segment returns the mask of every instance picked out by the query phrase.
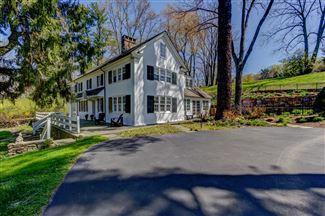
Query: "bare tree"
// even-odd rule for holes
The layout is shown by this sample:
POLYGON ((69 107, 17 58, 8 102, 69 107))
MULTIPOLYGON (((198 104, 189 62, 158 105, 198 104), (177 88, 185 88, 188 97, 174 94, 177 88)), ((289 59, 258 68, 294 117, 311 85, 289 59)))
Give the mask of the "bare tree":
POLYGON ((265 7, 265 5, 255 0, 242 0, 241 21, 241 27, 239 39, 238 49, 237 50, 234 44, 234 39, 232 45, 232 54, 235 65, 236 73, 235 96, 235 108, 238 113, 241 113, 241 107, 242 85, 242 76, 244 68, 251 53, 252 52, 257 39, 260 33, 260 31, 272 7, 274 0, 270 0, 266 6, 263 15, 260 19, 254 31, 253 37, 249 42, 247 37, 248 25, 250 17, 252 13, 253 9, 259 6, 263 8, 265 7), (246 44, 249 43, 247 50, 246 49, 246 44))
POLYGON ((147 0, 143 0, 139 1, 135 0, 122 0, 117 1, 107 1, 105 6, 107 9, 108 20, 108 24, 113 32, 113 37, 116 43, 111 49, 112 54, 116 54, 121 53, 122 49, 121 44, 121 37, 125 34, 129 36, 134 37, 140 42, 157 33, 159 25, 159 21, 158 16, 153 10, 149 1, 147 0))
POLYGON ((304 49, 305 57, 310 59, 310 63, 314 64, 317 58, 320 46, 324 42, 325 16, 325 5, 324 1, 320 0, 285 0, 277 4, 277 7, 272 16, 278 24, 269 35, 271 37, 276 37, 282 44, 281 48, 287 52, 295 51, 298 47, 302 45, 304 49), (310 50, 313 43, 314 45, 313 51, 310 50))
POLYGON ((219 13, 218 24, 218 63, 217 96, 217 112, 215 118, 218 120, 224 118, 224 112, 231 109, 231 72, 232 58, 231 49, 232 37, 231 14, 231 0, 219 0, 218 15, 219 13))

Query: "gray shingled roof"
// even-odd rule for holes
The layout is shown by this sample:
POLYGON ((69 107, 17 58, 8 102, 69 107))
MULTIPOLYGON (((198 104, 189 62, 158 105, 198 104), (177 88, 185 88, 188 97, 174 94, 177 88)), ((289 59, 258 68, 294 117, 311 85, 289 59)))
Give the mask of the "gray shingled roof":
POLYGON ((184 92, 184 96, 186 97, 199 98, 211 99, 212 97, 210 95, 198 88, 194 88, 196 87, 192 88, 186 88, 184 92))

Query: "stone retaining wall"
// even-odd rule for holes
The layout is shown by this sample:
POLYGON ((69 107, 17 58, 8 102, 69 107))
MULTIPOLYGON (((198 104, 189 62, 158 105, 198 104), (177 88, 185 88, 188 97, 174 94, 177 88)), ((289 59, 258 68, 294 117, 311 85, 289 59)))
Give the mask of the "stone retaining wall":
POLYGON ((32 141, 22 142, 12 143, 8 144, 7 149, 8 147, 8 155, 11 156, 18 154, 19 154, 30 151, 41 149, 44 145, 44 140, 35 140, 37 141, 32 141))

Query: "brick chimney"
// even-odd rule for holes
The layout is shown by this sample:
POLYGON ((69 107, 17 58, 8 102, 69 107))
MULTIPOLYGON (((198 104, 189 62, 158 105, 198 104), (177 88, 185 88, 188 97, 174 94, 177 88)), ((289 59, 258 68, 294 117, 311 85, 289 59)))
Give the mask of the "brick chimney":
POLYGON ((122 53, 128 50, 129 49, 133 48, 136 44, 136 39, 126 35, 123 35, 121 41, 122 45, 121 43, 122 47, 121 45, 122 51, 122 53))

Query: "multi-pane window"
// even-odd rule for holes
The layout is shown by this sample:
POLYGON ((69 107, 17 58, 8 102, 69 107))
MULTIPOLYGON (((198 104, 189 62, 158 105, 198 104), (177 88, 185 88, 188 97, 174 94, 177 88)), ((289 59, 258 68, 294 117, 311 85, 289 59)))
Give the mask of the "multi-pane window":
POLYGON ((113 112, 117 112, 117 105, 118 101, 117 97, 114 97, 113 100, 113 112))
POLYGON ((118 112, 121 112, 122 110, 122 97, 118 97, 118 112))
POLYGON ((203 101, 203 110, 207 111, 209 108, 209 101, 203 101))
POLYGON ((122 99, 123 100, 122 104, 122 108, 125 112, 126 108, 126 96, 123 96, 122 99))
POLYGON ((83 83, 82 82, 78 84, 78 89, 79 93, 81 91, 83 91, 83 83))
POLYGON ((169 70, 167 70, 166 77, 166 81, 170 83, 172 82, 172 72, 169 70))
POLYGON ((122 79, 122 69, 120 68, 118 68, 118 79, 116 80, 121 81, 122 79))
POLYGON ((103 112, 104 108, 103 98, 98 98, 97 101, 97 111, 99 112, 103 112))
POLYGON ((117 71, 115 70, 113 70, 113 82, 116 82, 117 80, 117 71))
POLYGON ((126 69, 124 65, 122 68, 122 74, 123 80, 126 76, 126 69))
POLYGON ((186 87, 189 88, 193 87, 192 78, 187 77, 186 80, 186 87))
POLYGON ((165 97, 161 96, 163 97, 160 97, 160 112, 165 112, 166 101, 165 97))
POLYGON ((160 79, 158 80, 162 81, 166 81, 166 70, 162 68, 159 68, 160 72, 160 79))
POLYGON ((90 79, 86 81, 87 89, 92 89, 92 79, 90 79))
POLYGON ((166 45, 164 43, 160 43, 160 56, 164 58, 166 58, 166 45))
POLYGON ((154 71, 154 80, 159 80, 159 68, 155 68, 157 69, 154 71))
POLYGON ((171 97, 166 97, 166 111, 171 111, 172 100, 171 97))
POLYGON ((103 84, 104 80, 104 75, 102 74, 98 76, 97 77, 97 87, 103 86, 104 82, 103 84))
POLYGON ((154 98, 154 112, 159 112, 159 98, 160 97, 156 96, 154 98))
POLYGON ((191 104, 190 106, 191 100, 189 99, 185 99, 185 110, 187 111, 191 111, 191 104))
POLYGON ((88 101, 79 101, 79 112, 88 112, 88 101))

